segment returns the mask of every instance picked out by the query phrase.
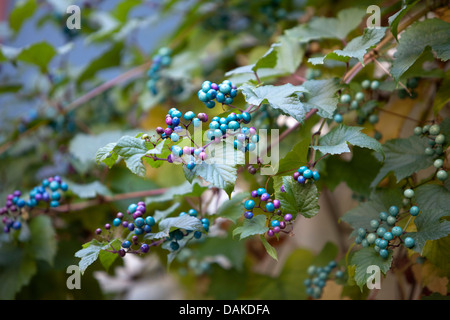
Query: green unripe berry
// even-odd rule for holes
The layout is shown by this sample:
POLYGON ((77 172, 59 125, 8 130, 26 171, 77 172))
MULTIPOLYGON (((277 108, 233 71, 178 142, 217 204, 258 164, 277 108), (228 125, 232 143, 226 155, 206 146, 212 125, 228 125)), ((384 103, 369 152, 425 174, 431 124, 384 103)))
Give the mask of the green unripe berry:
POLYGON ((438 135, 440 132, 440 126, 436 124, 433 124, 429 129, 429 133, 432 135, 438 135))
POLYGON ((374 233, 369 233, 366 238, 367 242, 370 244, 376 243, 375 242, 376 238, 377 240, 377 235, 374 233))
POLYGON ((367 80, 362 81, 361 85, 363 89, 369 89, 371 85, 371 84, 370 80, 365 79, 367 80))
POLYGON ((430 125, 424 125, 422 128, 422 132, 424 133, 428 133, 430 128, 430 125))
POLYGON ((348 94, 343 94, 340 98, 340 102, 344 104, 346 104, 350 103, 351 99, 351 96, 348 94))
POLYGON ((434 154, 435 152, 435 150, 430 147, 426 147, 428 148, 425 148, 424 152, 425 154, 430 156, 434 154))
POLYGON ((356 110, 359 106, 358 101, 354 100, 352 102, 351 100, 350 109, 351 110, 356 110))
POLYGON ((445 136, 442 134, 438 134, 435 139, 435 142, 438 144, 442 144, 440 145, 444 144, 445 140, 445 136))
POLYGON ((366 234, 366 230, 363 228, 359 228, 358 231, 358 235, 362 237, 364 237, 366 234))
POLYGON ((378 89, 380 85, 379 81, 375 80, 373 81, 372 81, 370 86, 372 90, 376 90, 378 89))
POLYGON ((379 222, 376 220, 374 219, 370 221, 370 224, 371 228, 376 229, 379 227, 379 222))
POLYGON ((445 162, 441 159, 436 159, 433 164, 434 167, 438 169, 442 167, 443 166, 443 162, 445 162))
POLYGON ((358 101, 363 101, 365 97, 364 98, 364 93, 362 92, 357 92, 355 95, 355 100, 358 101))
POLYGON ((395 217, 391 216, 389 216, 386 221, 389 226, 395 225, 395 224, 397 220, 395 217))
POLYGON ((413 198, 415 193, 414 192, 412 189, 406 189, 403 194, 404 194, 405 197, 410 199, 413 198))
POLYGON ((374 114, 373 114, 371 115, 370 115, 368 119, 369 123, 374 124, 378 123, 379 119, 378 115, 374 114))
POLYGON ((414 134, 418 136, 420 136, 423 132, 423 131, 421 127, 418 127, 414 128, 414 134))
POLYGON ((401 227, 397 226, 396 226, 392 228, 391 233, 394 234, 392 235, 397 237, 401 235, 402 235, 403 231, 403 229, 401 227))
POLYGON ((436 177, 441 181, 445 181, 448 177, 448 173, 445 170, 441 169, 436 173, 436 177))

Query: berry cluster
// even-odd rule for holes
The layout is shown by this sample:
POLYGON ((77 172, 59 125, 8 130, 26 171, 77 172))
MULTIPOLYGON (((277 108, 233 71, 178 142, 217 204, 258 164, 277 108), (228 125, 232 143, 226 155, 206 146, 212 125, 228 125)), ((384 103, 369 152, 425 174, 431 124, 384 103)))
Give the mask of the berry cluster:
MULTIPOLYGON (((401 227, 395 225, 400 215, 400 209, 396 206, 391 206, 388 210, 388 212, 383 211, 379 213, 379 219, 374 219, 370 221, 370 230, 361 227, 357 231, 357 235, 355 239, 355 244, 360 244, 364 247, 369 247, 373 245, 375 251, 384 259, 388 258, 391 249, 397 247, 401 242, 408 248, 413 248, 415 245, 415 240, 410 237, 401 238, 404 232, 401 227), (393 243, 397 237, 401 241, 397 244, 393 244, 393 243)), ((416 216, 420 213, 420 209, 416 206, 412 206, 409 211, 410 216, 416 216)), ((414 196, 414 191, 411 189, 406 189, 404 193, 405 197, 409 199, 414 196)))
POLYGON ((208 116, 204 113, 199 113, 196 118, 193 111, 188 111, 184 114, 176 108, 171 108, 166 116, 165 120, 167 127, 165 128, 161 127, 157 127, 156 130, 157 134, 163 139, 169 139, 174 142, 178 142, 180 138, 180 133, 182 133, 184 129, 183 126, 186 128, 192 123, 195 127, 199 127, 201 124, 201 122, 208 122, 208 116), (182 121, 183 119, 188 122, 186 125, 182 121))
POLYGON ((158 50, 157 54, 153 56, 152 63, 150 68, 147 73, 148 77, 150 78, 147 82, 147 86, 150 91, 155 95, 159 94, 158 93, 157 83, 161 76, 160 71, 164 68, 168 67, 171 63, 172 59, 171 56, 172 52, 171 48, 163 47, 158 50))
MULTIPOLYGON (((165 239, 170 242, 169 246, 172 251, 177 251, 180 247, 178 241, 182 240, 185 237, 192 233, 192 230, 187 230, 177 229, 169 233, 169 237, 165 239)), ((210 222, 207 218, 199 218, 200 222, 201 222, 205 232, 209 232, 210 222)), ((180 212, 179 216, 187 215, 195 217, 198 217, 198 213, 196 209, 191 209, 187 212, 180 212)), ((202 236, 202 232, 197 230, 193 232, 193 237, 196 239, 200 239, 202 236)))
POLYGON ((215 100, 219 103, 230 105, 233 103, 233 98, 237 97, 237 87, 228 80, 224 80, 221 84, 212 83, 211 81, 204 81, 201 88, 198 92, 198 96, 199 100, 205 104, 207 108, 214 108, 215 104, 215 100))
POLYGON ((29 193, 28 198, 22 197, 22 191, 17 190, 7 196, 5 206, 0 209, 0 215, 4 215, 2 221, 4 225, 4 232, 8 233, 11 229, 15 230, 19 230, 22 225, 20 217, 21 215, 21 210, 26 207, 31 209, 37 206, 42 202, 47 203, 50 207, 55 208, 59 206, 62 198, 61 190, 63 192, 68 191, 68 185, 62 180, 60 176, 54 176, 43 180, 41 185, 37 186, 29 193))
POLYGON ((320 177, 319 173, 316 170, 310 169, 306 166, 302 166, 298 168, 298 169, 293 175, 294 181, 295 179, 298 183, 303 184, 307 183, 309 181, 313 182, 318 180, 320 177))
MULTIPOLYGON (((169 232, 169 236, 162 239, 162 241, 157 241, 150 244, 146 243, 145 234, 151 233, 156 221, 152 215, 145 215, 146 211, 146 205, 143 201, 130 204, 127 209, 127 214, 132 217, 132 221, 127 220, 122 212, 118 212, 112 222, 112 225, 108 223, 104 225, 104 229, 110 231, 112 227, 121 227, 129 230, 129 234, 127 238, 121 242, 121 249, 112 251, 122 257, 123 257, 128 253, 140 254, 149 252, 150 246, 162 244, 164 242, 170 242, 169 246, 171 250, 175 251, 180 248, 178 241, 193 231, 177 229, 169 232)), ((205 218, 200 219, 204 229, 207 233, 209 230, 209 220, 205 218)), ((198 212, 194 209, 190 209, 188 213, 182 212, 178 215, 181 216, 186 214, 197 217, 198 212)), ((193 237, 200 240, 203 232, 194 231, 193 237)), ((103 232, 102 228, 97 228, 95 233, 100 236, 103 232)))
POLYGON ((288 225, 292 223, 293 216, 288 213, 283 215, 282 211, 280 210, 281 204, 279 200, 275 199, 271 199, 270 195, 265 188, 259 188, 251 192, 251 197, 256 199, 259 198, 258 204, 256 204, 255 200, 251 199, 245 201, 244 207, 247 211, 243 214, 246 219, 252 219, 254 215, 253 211, 256 207, 267 213, 272 213, 270 218, 269 229, 266 234, 271 237, 285 229, 288 225))
POLYGON ((433 166, 437 169, 436 176, 439 180, 444 181, 448 178, 448 172, 443 168, 445 156, 444 153, 444 145, 446 144, 446 140, 445 135, 441 133, 441 129, 440 125, 437 124, 425 125, 422 127, 419 126, 414 129, 414 134, 418 136, 423 136, 428 138, 428 142, 429 146, 424 149, 425 155, 434 156, 436 155, 443 158, 438 158, 434 161, 433 166))
MULTIPOLYGON (((304 280, 304 284, 306 288, 306 292, 308 296, 318 300, 322 295, 323 289, 325 286, 327 280, 331 279, 333 269, 337 267, 336 261, 332 260, 324 267, 318 267, 313 265, 309 266, 307 270, 308 278, 304 280)), ((342 279, 346 274, 341 270, 337 270, 334 274, 334 279, 342 279)))
POLYGON ((407 79, 406 84, 406 88, 409 89, 409 94, 408 91, 404 88, 398 89, 397 92, 398 96, 400 99, 404 99, 408 97, 412 99, 415 99, 418 95, 418 93, 413 89, 416 89, 418 86, 419 82, 419 78, 415 77, 407 79))
MULTIPOLYGON (((369 102, 368 104, 364 104, 372 92, 379 89, 380 85, 380 81, 376 80, 371 81, 367 79, 361 82, 361 86, 364 91, 359 91, 355 93, 353 97, 348 93, 342 94, 340 97, 340 111, 336 111, 333 117, 334 121, 338 123, 343 123, 343 113, 346 113, 356 109, 357 113, 357 118, 356 120, 359 125, 363 125, 367 120, 370 124, 374 125, 379 122, 379 118, 375 108, 378 104, 369 102)), ((375 133, 375 137, 378 141, 382 137, 380 132, 376 131, 375 133)))

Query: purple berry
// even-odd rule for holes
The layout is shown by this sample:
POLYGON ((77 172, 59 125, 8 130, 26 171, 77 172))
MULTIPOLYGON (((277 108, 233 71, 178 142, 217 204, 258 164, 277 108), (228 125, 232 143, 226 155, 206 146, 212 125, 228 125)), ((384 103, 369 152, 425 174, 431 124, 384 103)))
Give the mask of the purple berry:
POLYGON ((270 195, 267 193, 263 193, 261 196, 261 201, 268 201, 270 199, 270 195))
POLYGON ((285 221, 291 221, 292 219, 292 215, 288 213, 288 214, 285 215, 284 218, 285 221))
POLYGON ((172 125, 173 121, 172 117, 168 116, 167 116, 165 120, 165 121, 168 126, 172 125))
POLYGON ((285 221, 280 221, 280 226, 279 224, 280 229, 285 229, 286 228, 286 224, 285 221))
POLYGON ((20 197, 21 195, 21 191, 17 190, 13 192, 13 196, 16 197, 20 197))
POLYGON ((136 211, 137 213, 138 211, 141 212, 143 215, 146 211, 146 207, 138 204, 136 211))
POLYGON ((167 160, 169 163, 173 163, 174 159, 174 156, 171 154, 169 154, 167 158, 167 160))
POLYGON ((283 184, 280 188, 281 193, 282 192, 286 192, 284 185, 283 184))
POLYGON ((244 213, 244 217, 247 219, 252 219, 253 217, 253 213, 251 211, 247 211, 244 213))
POLYGON ((272 202, 275 208, 276 209, 280 208, 281 204, 279 200, 275 199, 274 198, 273 202, 272 202))
POLYGON ((267 233, 268 236, 270 237, 274 236, 274 232, 273 229, 269 229, 267 233))
POLYGON ((129 221, 128 223, 128 221, 124 221, 123 220, 122 225, 124 228, 128 228, 129 221))
POLYGON ((143 243, 145 244, 142 244, 140 248, 141 252, 146 253, 148 252, 150 247, 148 246, 150 245, 143 243))
POLYGON ((109 224, 105 224, 105 229, 107 230, 111 229, 111 225, 109 224))
POLYGON ((120 249, 118 252, 118 254, 120 257, 124 257, 126 255, 126 251, 124 249, 120 249))
POLYGON ((296 181, 300 176, 300 173, 296 171, 295 173, 294 171, 293 177, 296 181))
POLYGON ((122 219, 124 216, 122 212, 118 212, 116 216, 117 218, 122 219))
POLYGON ((281 230, 279 226, 277 226, 273 228, 273 232, 275 233, 279 233, 281 230))
POLYGON ((166 128, 165 130, 164 128, 164 133, 168 136, 170 136, 172 134, 173 130, 170 128, 166 128))
POLYGON ((97 235, 101 234, 102 232, 103 231, 99 228, 97 228, 95 232, 97 235))
POLYGON ((157 126, 156 131, 159 135, 163 135, 161 134, 165 133, 164 128, 160 127, 158 127, 157 126))
POLYGON ((212 88, 210 89, 217 90, 219 89, 219 87, 216 83, 212 83, 210 87, 212 88))
POLYGON ((254 198, 258 196, 257 191, 258 190, 254 190, 251 192, 251 196, 254 198))

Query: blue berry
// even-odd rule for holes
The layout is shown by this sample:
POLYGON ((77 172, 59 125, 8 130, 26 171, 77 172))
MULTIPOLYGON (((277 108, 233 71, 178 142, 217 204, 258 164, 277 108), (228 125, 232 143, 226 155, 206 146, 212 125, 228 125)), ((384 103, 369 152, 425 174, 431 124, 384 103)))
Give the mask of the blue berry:
POLYGON ((128 211, 131 215, 132 214, 136 211, 137 207, 137 205, 135 204, 130 204, 128 207, 128 211))
POLYGON ((404 243, 407 248, 411 248, 415 246, 415 241, 414 239, 410 237, 406 237, 404 240, 404 243))
POLYGON ((389 214, 394 217, 396 217, 398 215, 399 211, 398 207, 396 206, 391 206, 389 209, 389 214))
POLYGON ((303 176, 299 176, 297 180, 299 182, 297 183, 304 184, 305 184, 306 180, 307 179, 303 176))
POLYGON ((383 258, 385 259, 388 258, 389 254, 389 251, 385 249, 381 249, 379 252, 379 255, 383 258))
POLYGON ((253 213, 251 211, 247 211, 244 213, 244 217, 247 219, 252 219, 253 217, 253 213))
POLYGON ((312 177, 312 171, 309 169, 307 169, 303 171, 303 178, 304 176, 307 180, 308 179, 312 177))
POLYGON ((312 171, 312 176, 313 180, 317 181, 318 179, 319 181, 320 176, 318 172, 316 171, 312 171))
POLYGON ((383 237, 384 235, 387 231, 384 227, 379 227, 376 232, 379 237, 383 237))
POLYGON ((269 212, 274 212, 275 208, 272 202, 270 202, 266 204, 266 210, 269 212))
POLYGON ((265 193, 267 193, 266 189, 264 188, 258 188, 257 191, 257 195, 260 196, 265 193))
POLYGON ((179 245, 176 241, 172 241, 170 244, 170 248, 174 251, 178 250, 180 246, 179 245))
POLYGON ((199 239, 201 238, 202 234, 200 231, 195 231, 194 234, 194 238, 199 239))
POLYGON ((251 200, 247 200, 244 204, 245 209, 250 210, 252 210, 254 208, 255 204, 255 202, 254 201, 250 199, 251 200))
POLYGON ((387 214, 389 213, 387 213, 383 211, 384 212, 380 212, 379 216, 380 220, 385 221, 386 221, 389 215, 387 214))
POLYGON ((135 226, 139 228, 143 227, 145 223, 145 220, 141 217, 139 217, 135 219, 134 222, 135 226))
POLYGON ((145 219, 145 223, 151 227, 156 224, 155 219, 151 216, 147 216, 145 219))
POLYGON ((121 223, 121 219, 117 218, 115 218, 112 223, 115 227, 116 227, 120 226, 122 222, 121 223))
POLYGON ((52 200, 50 203, 50 207, 51 207, 55 208, 59 206, 59 201, 55 200, 52 200))
POLYGON ((198 212, 194 209, 190 209, 188 212, 189 215, 192 216, 196 217, 198 214, 198 212))
POLYGON ((398 237, 398 236, 402 235, 403 231, 401 227, 397 226, 396 226, 392 228, 391 232, 393 235, 398 237))
POLYGON ((417 206, 412 206, 409 211, 412 216, 417 216, 419 214, 420 210, 417 206))
POLYGON ((134 231, 136 235, 140 235, 144 233, 144 229, 139 227, 136 227, 134 230, 134 231))
POLYGON ((149 246, 149 245, 144 243, 144 244, 141 245, 140 250, 141 252, 146 253, 148 252, 150 247, 149 246))
POLYGON ((126 240, 122 242, 122 246, 123 248, 127 248, 131 247, 131 242, 127 240, 126 240))

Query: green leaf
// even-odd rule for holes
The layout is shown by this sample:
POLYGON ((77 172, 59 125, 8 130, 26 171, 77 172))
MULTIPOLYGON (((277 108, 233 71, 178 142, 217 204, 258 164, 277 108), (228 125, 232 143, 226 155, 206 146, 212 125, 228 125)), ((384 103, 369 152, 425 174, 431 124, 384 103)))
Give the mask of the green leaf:
POLYGON ((434 184, 425 184, 415 190, 415 197, 417 204, 421 211, 419 215, 413 220, 417 228, 417 232, 406 233, 406 235, 414 238, 416 244, 413 249, 421 254, 428 240, 435 240, 446 237, 450 234, 450 221, 446 220, 445 218, 450 216, 450 192, 445 186, 434 184))
POLYGON ((394 139, 386 142, 383 147, 385 158, 384 163, 377 176, 371 184, 371 187, 375 187, 385 176, 391 172, 393 172, 398 182, 407 177, 420 170, 427 168, 432 165, 433 159, 431 156, 425 154, 424 150, 428 145, 426 138, 416 136, 412 136, 408 138, 394 139))
POLYGON ((388 258, 384 259, 375 251, 373 247, 366 247, 368 248, 363 248, 354 253, 354 255, 352 256, 350 264, 356 266, 355 273, 355 281, 362 291, 364 286, 367 284, 367 280, 372 274, 367 272, 368 267, 375 265, 379 267, 381 272, 385 275, 389 270, 391 266, 393 258, 392 252, 390 252, 388 258))
POLYGON ((128 15, 131 10, 142 3, 142 0, 124 0, 115 6, 114 10, 111 12, 112 16, 122 23, 126 23, 128 15))
POLYGON ((31 235, 30 237, 30 241, 27 245, 27 251, 31 255, 33 255, 35 259, 46 261, 50 265, 52 266, 56 255, 57 248, 57 244, 56 233, 53 227, 51 218, 49 216, 41 215, 29 220, 29 227, 31 235))
POLYGON ((98 149, 95 155, 95 159, 98 164, 103 163, 107 165, 110 168, 116 163, 119 158, 118 154, 113 152, 114 148, 116 147, 117 143, 110 143, 105 146, 98 149))
POLYGON ((119 139, 112 152, 122 157, 130 171, 139 176, 145 176, 146 170, 144 165, 141 159, 146 155, 148 150, 145 141, 139 138, 135 138, 130 136, 125 136, 119 139))
POLYGON ((233 231, 233 237, 237 236, 235 235, 240 235, 240 239, 242 240, 243 239, 254 235, 263 234, 269 230, 269 229, 266 225, 267 219, 265 215, 262 214, 254 216, 252 219, 245 219, 242 226, 236 227, 233 231))
POLYGON ((395 80, 398 81, 404 72, 408 70, 420 56, 426 47, 431 47, 435 53, 437 57, 443 61, 447 61, 450 57, 450 24, 440 19, 427 19, 423 21, 415 23, 405 30, 400 39, 397 47, 397 51, 394 56, 393 64, 391 69, 391 73, 395 80))
POLYGON ((280 71, 285 74, 290 74, 295 73, 300 65, 305 53, 305 48, 298 43, 297 39, 291 37, 287 35, 283 35, 278 38, 278 46, 275 48, 278 53, 277 65, 273 68, 280 71))
POLYGON ((288 152, 284 158, 280 159, 278 166, 278 172, 295 171, 299 166, 307 164, 307 158, 306 160, 311 139, 311 133, 308 134, 310 135, 302 136, 303 138, 288 152))
POLYGON ((323 64, 325 59, 332 59, 340 61, 347 62, 352 58, 357 58, 364 66, 364 56, 369 50, 377 45, 385 35, 386 29, 385 27, 381 28, 366 28, 362 36, 357 37, 353 39, 341 50, 335 50, 323 57, 319 58, 310 58, 308 61, 315 65, 318 64, 323 64))
POLYGON ((232 196, 230 200, 224 202, 218 209, 216 213, 217 216, 229 219, 235 223, 242 215, 245 210, 243 206, 243 200, 250 197, 250 192, 242 192, 232 196))
POLYGON ((403 17, 420 1, 418 0, 417 0, 412 3, 407 5, 404 5, 401 10, 400 10, 396 13, 388 18, 388 20, 391 32, 396 40, 398 41, 398 25, 403 17))
POLYGON ((168 237, 168 233, 172 231, 178 229, 182 229, 192 231, 196 231, 205 232, 205 231, 201 222, 199 218, 188 215, 183 215, 178 217, 172 217, 161 220, 159 224, 159 229, 166 233, 168 237))
POLYGON ((245 162, 244 154, 240 151, 234 149, 231 143, 225 142, 220 144, 213 144, 208 147, 209 156, 206 160, 195 166, 193 170, 190 170, 183 166, 186 178, 191 181, 195 176, 199 176, 216 188, 222 189, 230 196, 236 182, 237 176, 237 170, 236 166, 239 164, 244 164, 245 162))
POLYGON ((308 111, 312 109, 318 109, 317 114, 322 117, 332 119, 338 103, 337 91, 341 88, 337 80, 338 79, 326 79, 324 80, 309 80, 303 83, 303 86, 306 88, 307 92, 305 95, 306 99, 303 103, 303 105, 308 111))
POLYGON ((81 84, 85 81, 92 79, 99 71, 120 65, 124 44, 121 42, 117 42, 110 48, 104 52, 98 57, 92 60, 89 65, 87 65, 80 75, 77 80, 77 85, 81 84))
POLYGON ((93 239, 93 240, 83 245, 83 249, 80 250, 75 253, 75 257, 80 258, 82 259, 79 262, 79 268, 81 273, 84 274, 85 270, 98 259, 99 254, 101 250, 105 247, 105 243, 101 243, 99 242, 95 239, 93 239))
POLYGON ((277 51, 275 50, 273 44, 270 49, 253 65, 252 70, 252 71, 257 72, 258 69, 265 68, 274 68, 277 62, 277 51))
POLYGON ((289 83, 279 86, 268 85, 255 87, 245 84, 239 88, 245 96, 247 103, 255 105, 259 105, 262 103, 268 103, 272 108, 281 110, 285 114, 292 116, 299 122, 303 122, 307 110, 300 101, 298 94, 299 93, 308 91, 302 86, 294 86, 289 83))
POLYGON ((9 16, 9 25, 10 29, 17 33, 21 28, 24 22, 28 19, 33 16, 37 8, 37 0, 26 0, 24 1, 16 1, 15 7, 14 7, 9 16))
POLYGON ((299 213, 308 219, 316 215, 319 211, 320 207, 318 202, 319 194, 316 185, 312 183, 301 185, 290 176, 276 176, 274 179, 274 186, 276 198, 280 201, 284 213, 290 213, 295 218, 299 213), (280 189, 281 185, 284 185, 285 192, 281 192, 280 189))
POLYGON ((56 49, 52 46, 46 42, 39 42, 23 48, 17 56, 16 59, 20 61, 36 65, 40 68, 41 72, 46 72, 48 68, 48 65, 57 53, 56 49))
POLYGON ((186 180, 183 184, 169 188, 162 195, 150 197, 146 197, 145 201, 147 205, 151 203, 157 202, 176 201, 177 197, 201 196, 204 190, 209 189, 206 187, 200 186, 199 181, 195 180, 191 183, 186 180))
POLYGON ((325 158, 326 164, 326 175, 320 174, 327 183, 327 187, 331 190, 344 181, 353 192, 367 196, 369 196, 371 192, 370 184, 377 175, 382 165, 373 155, 372 150, 364 148, 354 147, 352 150, 352 157, 350 161, 347 161, 337 156, 325 158))
MULTIPOLYGON (((110 251, 100 250, 98 258, 105 270, 108 271, 111 266, 118 257, 118 253, 108 252, 110 251)), ((115 250, 119 250, 121 247, 121 241, 118 239, 112 239, 107 246, 112 250, 113 247, 115 250)))
POLYGON ((273 259, 278 261, 278 258, 276 250, 273 246, 271 246, 264 236, 265 235, 260 235, 260 238, 263 245, 266 250, 266 251, 273 259))
POLYGON ((338 13, 336 18, 314 17, 309 23, 300 25, 291 29, 286 30, 286 34, 291 37, 297 38, 302 43, 306 43, 313 40, 330 39, 345 39, 350 32, 360 25, 362 18, 366 15, 366 11, 358 8, 351 8, 342 10, 338 13))
POLYGON ((181 203, 179 202, 175 202, 173 205, 168 208, 164 210, 155 210, 155 214, 154 212, 153 217, 154 218, 156 222, 158 222, 163 219, 172 214, 178 209, 181 203))
POLYGON ((376 139, 372 138, 361 132, 363 128, 359 127, 349 127, 345 125, 341 124, 333 129, 327 134, 320 138, 318 146, 313 146, 312 148, 319 151, 324 154, 339 154, 347 152, 351 152, 350 151, 348 144, 364 148, 368 148, 376 151, 383 154, 383 150, 382 146, 376 139))
POLYGON ((79 184, 69 181, 66 178, 65 182, 66 181, 69 187, 69 190, 82 199, 88 199, 97 197, 98 195, 107 196, 111 196, 112 193, 105 185, 98 181, 94 181, 90 183, 84 184, 79 184))

